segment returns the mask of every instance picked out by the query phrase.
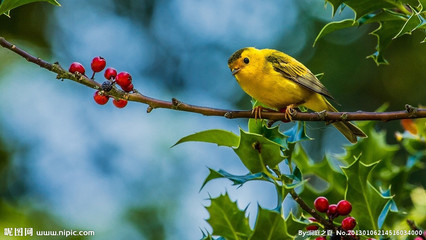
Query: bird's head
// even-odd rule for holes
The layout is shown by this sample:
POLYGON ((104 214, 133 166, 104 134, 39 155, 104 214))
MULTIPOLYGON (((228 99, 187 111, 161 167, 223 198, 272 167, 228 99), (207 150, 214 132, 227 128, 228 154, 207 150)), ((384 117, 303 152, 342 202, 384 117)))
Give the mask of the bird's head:
POLYGON ((261 61, 261 59, 258 59, 262 56, 257 48, 249 47, 247 48, 243 48, 239 50, 232 54, 230 58, 228 60, 228 66, 234 76, 242 75, 243 73, 248 74, 252 68, 259 64, 261 61))

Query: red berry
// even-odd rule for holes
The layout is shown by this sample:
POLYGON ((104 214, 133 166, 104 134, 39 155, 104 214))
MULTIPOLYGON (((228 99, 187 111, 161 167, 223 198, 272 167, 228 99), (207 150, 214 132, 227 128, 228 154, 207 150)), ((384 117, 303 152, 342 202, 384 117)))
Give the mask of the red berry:
POLYGON ((329 205, 329 207, 327 211, 327 214, 330 218, 334 218, 339 216, 339 214, 337 212, 337 206, 336 204, 333 204, 329 205))
POLYGON ((116 82, 119 86, 124 87, 130 85, 132 83, 132 79, 131 75, 127 72, 120 72, 116 77, 116 82))
POLYGON ((346 217, 346 218, 342 220, 342 224, 341 225, 344 230, 350 230, 354 229, 355 225, 356 227, 356 222, 355 218, 351 217, 346 217))
POLYGON ((374 238, 369 238, 366 240, 377 240, 374 238))
POLYGON ((317 219, 313 217, 309 217, 308 220, 311 222, 317 222, 317 219))
POLYGON ((320 236, 322 237, 318 237, 314 240, 326 240, 326 237, 320 236))
POLYGON ((75 72, 79 72, 79 73, 84 75, 85 73, 85 69, 82 64, 78 63, 79 62, 74 62, 70 65, 69 72, 70 72, 74 74, 75 72))
POLYGON ((123 108, 127 105, 128 101, 123 99, 115 99, 114 98, 113 103, 117 108, 123 108))
POLYGON ((109 97, 101 94, 100 93, 99 91, 96 91, 94 95, 94 98, 95 102, 101 105, 103 105, 107 103, 109 99, 109 97))
POLYGON ((134 86, 133 85, 132 83, 126 86, 122 86, 120 87, 124 90, 122 91, 128 92, 133 91, 134 86))
POLYGON ((111 68, 107 68, 105 71, 104 76, 107 80, 109 80, 116 77, 117 76, 117 72, 116 69, 109 67, 111 68))
POLYGON ((351 203, 349 201, 345 200, 342 200, 338 202, 337 207, 337 212, 339 215, 343 215, 343 216, 347 215, 351 212, 352 208, 351 203))
POLYGON ((314 205, 317 211, 318 210, 320 212, 325 212, 327 211, 329 207, 329 203, 327 199, 327 198, 320 196, 322 197, 318 197, 314 202, 314 205))
POLYGON ((419 237, 417 237, 413 240, 423 240, 423 238, 419 237))
POLYGON ((306 230, 311 231, 318 230, 319 227, 316 225, 308 225, 306 228, 306 230))
POLYGON ((100 57, 96 57, 92 60, 91 67, 94 72, 99 72, 103 70, 105 68, 106 64, 106 60, 103 58, 99 56, 100 57))

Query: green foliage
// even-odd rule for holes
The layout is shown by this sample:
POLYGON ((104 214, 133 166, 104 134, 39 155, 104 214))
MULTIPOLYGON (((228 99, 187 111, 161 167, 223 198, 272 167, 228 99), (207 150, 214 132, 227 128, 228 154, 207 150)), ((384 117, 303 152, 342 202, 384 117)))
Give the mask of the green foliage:
POLYGON ((373 1, 367 0, 325 0, 333 6, 333 15, 340 8, 347 6, 353 10, 355 15, 355 19, 347 19, 340 21, 332 22, 325 25, 316 38, 314 44, 320 39, 326 35, 335 31, 346 28, 356 26, 372 23, 378 23, 380 26, 370 33, 377 37, 377 41, 376 52, 368 56, 374 60, 377 65, 384 64, 389 64, 383 56, 384 50, 390 45, 391 41, 406 34, 410 34, 414 31, 422 32, 425 36, 424 43, 426 39, 426 2, 423 0, 377 0, 373 1))
POLYGON ((378 190, 374 188, 368 180, 370 174, 378 162, 367 165, 361 162, 359 157, 350 166, 342 168, 347 178, 347 186, 345 198, 352 203, 352 207, 353 209, 351 215, 357 219, 359 229, 379 229, 378 219, 387 202, 389 202, 393 197, 385 197, 380 194, 378 190))
MULTIPOLYGON (((210 173, 206 178, 201 188, 214 179, 226 178, 239 187, 250 181, 264 181, 275 185, 278 206, 270 211, 259 206, 253 231, 249 226, 246 210, 239 210, 236 203, 232 202, 227 195, 211 199, 211 206, 207 207, 210 217, 208 221, 213 229, 212 235, 204 234, 203 239, 214 239, 213 236, 220 236, 226 239, 290 239, 296 237, 299 230, 304 230, 308 222, 305 218, 305 214, 290 214, 285 217, 282 205, 288 193, 297 187, 302 187, 299 195, 308 205, 312 206, 314 199, 320 195, 327 197, 331 203, 336 203, 340 200, 345 199, 352 203, 353 209, 351 215, 357 219, 357 229, 368 229, 372 230, 387 229, 395 229, 393 223, 402 221, 406 217, 399 209, 408 210, 412 208, 411 202, 405 201, 413 189, 409 187, 408 176, 421 167, 420 161, 426 157, 425 132, 426 120, 417 120, 407 127, 412 131, 416 131, 416 135, 405 132, 399 138, 401 145, 389 145, 386 141, 386 132, 375 130, 375 124, 370 122, 359 125, 369 136, 355 144, 345 146, 346 154, 334 157, 326 155, 320 162, 314 162, 307 154, 301 143, 310 139, 306 133, 305 123, 299 122, 283 133, 278 126, 268 127, 266 121, 256 121, 251 119, 248 123, 248 132, 241 129, 239 136, 226 131, 210 130, 185 137, 179 140, 177 144, 189 141, 198 141, 214 143, 218 145, 232 148, 246 167, 248 172, 243 175, 235 175, 224 170, 209 169, 210 173), (405 151, 408 155, 405 164, 397 164, 395 159, 397 154, 405 151), (326 183, 327 187, 319 187, 316 179, 320 179, 326 183), (231 136, 232 140, 224 144, 225 136, 231 136)), ((343 217, 335 218, 335 224, 339 225, 343 217)), ((298 213, 301 209, 294 209, 290 211, 298 213)), ((377 111, 385 111, 385 105, 377 111)))
POLYGON ((266 167, 275 168, 284 158, 281 154, 282 145, 279 144, 269 139, 262 135, 246 132, 240 129, 240 142, 238 147, 234 149, 234 150, 248 170, 253 173, 262 172, 266 172, 266 167))
POLYGON ((1 1, 0 2, 0 15, 3 14, 10 16, 10 10, 11 10, 20 6, 28 4, 35 2, 47 2, 54 5, 60 6, 60 4, 55 0, 3 0, 1 1))
POLYGON ((237 205, 236 202, 232 202, 227 194, 220 196, 216 198, 211 199, 211 206, 206 207, 211 217, 207 220, 213 229, 213 235, 219 235, 229 240, 248 239, 251 231, 248 221, 248 218, 245 217, 245 211, 240 210, 237 205))
POLYGON ((264 209, 258 206, 258 215, 256 224, 253 232, 249 240, 266 240, 283 239, 287 239, 289 236, 287 230, 286 222, 283 218, 279 212, 264 209))
POLYGON ((253 174, 249 173, 248 174, 239 176, 240 175, 234 175, 227 172, 223 170, 216 171, 212 169, 209 168, 210 172, 210 173, 202 185, 200 190, 210 181, 214 179, 221 178, 227 178, 227 179, 232 181, 234 186, 235 185, 241 186, 245 183, 249 181, 256 180, 261 180, 270 181, 269 177, 264 173, 261 172, 253 174))
POLYGON ((231 132, 219 129, 211 129, 213 130, 208 130, 189 135, 181 139, 176 143, 172 146, 175 146, 181 143, 191 141, 198 141, 202 142, 215 143, 219 146, 223 146, 234 147, 238 146, 238 142, 239 142, 238 136, 231 132))

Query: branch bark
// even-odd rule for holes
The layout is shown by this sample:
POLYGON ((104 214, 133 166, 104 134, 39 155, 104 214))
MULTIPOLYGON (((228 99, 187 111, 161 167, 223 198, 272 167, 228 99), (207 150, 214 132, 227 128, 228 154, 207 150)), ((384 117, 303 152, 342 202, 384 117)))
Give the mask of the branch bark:
MULTIPOLYGON (((146 96, 136 90, 132 93, 127 93, 116 88, 106 93, 113 97, 146 104, 148 105, 147 112, 151 112, 154 108, 162 108, 195 113, 210 116, 219 116, 232 119, 237 118, 254 118, 255 116, 251 110, 245 111, 221 109, 192 105, 182 102, 174 98, 170 101, 161 100, 146 96)), ((292 115, 292 120, 309 121, 324 121, 328 122, 341 121, 366 121, 370 120, 385 121, 416 118, 426 118, 426 109, 415 108, 407 104, 405 110, 389 112, 325 112, 299 112, 295 111, 292 115)), ((51 64, 43 60, 32 55, 7 41, 4 37, 0 37, 0 45, 5 48, 16 53, 28 61, 57 74, 57 79, 66 79, 71 80, 97 90, 101 90, 101 84, 81 74, 74 74, 69 72, 63 68, 57 63, 51 64)), ((288 121, 282 112, 262 112, 262 118, 277 121, 279 120, 287 122, 288 121)))

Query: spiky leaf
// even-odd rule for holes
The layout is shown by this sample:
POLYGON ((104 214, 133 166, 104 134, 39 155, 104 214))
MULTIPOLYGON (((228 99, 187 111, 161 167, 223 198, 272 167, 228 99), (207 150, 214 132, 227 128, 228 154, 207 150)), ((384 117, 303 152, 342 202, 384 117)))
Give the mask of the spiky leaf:
POLYGON ((281 145, 268 139, 261 135, 246 132, 240 129, 240 142, 238 147, 234 149, 234 150, 248 170, 253 173, 261 172, 266 170, 265 165, 273 168, 285 158, 281 154, 281 145))
POLYGON ((343 171, 347 178, 347 186, 345 198, 347 200, 352 204, 352 210, 351 215, 357 219, 359 229, 364 229, 379 230, 379 217, 386 204, 393 197, 385 197, 373 186, 372 186, 368 180, 370 174, 378 162, 367 164, 362 163, 359 158, 357 158, 350 166, 341 168, 343 171))
POLYGON ((258 180, 271 181, 266 174, 262 173, 249 174, 243 175, 234 175, 227 172, 223 170, 216 171, 212 169, 209 168, 210 172, 209 174, 202 185, 201 189, 200 190, 210 181, 214 179, 221 178, 225 178, 233 182, 233 185, 238 185, 240 186, 249 181, 258 180))
POLYGON ((252 231, 250 228, 248 220, 245 215, 245 211, 240 210, 237 205, 236 202, 232 202, 227 194, 220 196, 216 198, 211 199, 211 205, 206 208, 210 215, 209 219, 207 221, 213 229, 212 235, 221 236, 228 240, 241 240, 246 239, 250 236, 252 231))
POLYGON ((281 145, 284 149, 288 149, 288 141, 287 143, 288 136, 287 136, 280 132, 279 127, 279 126, 270 127, 266 126, 266 122, 264 120, 260 121, 260 120, 249 119, 249 125, 248 123, 250 133, 256 133, 261 135, 268 139, 281 145))
POLYGON ((265 240, 286 239, 291 239, 287 232, 286 223, 284 219, 280 213, 275 211, 264 209, 258 206, 258 214, 257 219, 254 230, 252 236, 248 239, 253 240, 265 240))

